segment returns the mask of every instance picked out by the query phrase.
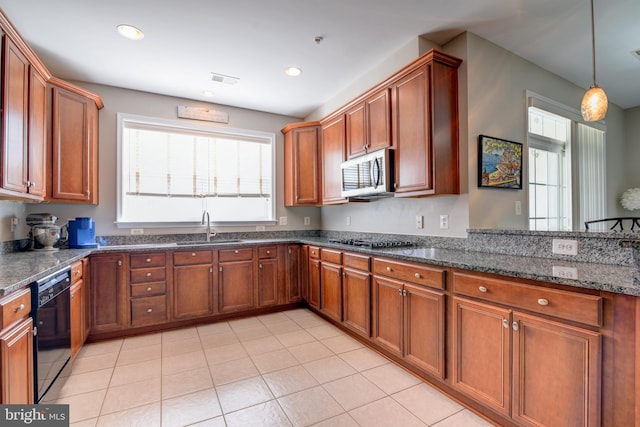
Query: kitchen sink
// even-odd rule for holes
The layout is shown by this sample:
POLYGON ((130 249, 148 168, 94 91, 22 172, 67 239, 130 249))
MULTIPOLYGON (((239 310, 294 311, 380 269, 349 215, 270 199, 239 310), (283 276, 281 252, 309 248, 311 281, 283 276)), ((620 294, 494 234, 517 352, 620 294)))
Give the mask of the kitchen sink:
POLYGON ((192 241, 176 242, 175 244, 179 246, 184 246, 205 245, 213 245, 220 244, 235 243, 243 241, 239 239, 213 239, 215 240, 207 241, 192 241))

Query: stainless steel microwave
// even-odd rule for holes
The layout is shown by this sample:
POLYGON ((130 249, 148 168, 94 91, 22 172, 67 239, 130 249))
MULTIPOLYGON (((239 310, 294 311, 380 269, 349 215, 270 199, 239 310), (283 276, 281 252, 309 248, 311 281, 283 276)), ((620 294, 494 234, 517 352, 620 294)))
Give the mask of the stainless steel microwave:
POLYGON ((348 160, 342 163, 341 168, 342 197, 367 198, 386 197, 393 196, 394 186, 393 152, 389 149, 383 149, 348 160))

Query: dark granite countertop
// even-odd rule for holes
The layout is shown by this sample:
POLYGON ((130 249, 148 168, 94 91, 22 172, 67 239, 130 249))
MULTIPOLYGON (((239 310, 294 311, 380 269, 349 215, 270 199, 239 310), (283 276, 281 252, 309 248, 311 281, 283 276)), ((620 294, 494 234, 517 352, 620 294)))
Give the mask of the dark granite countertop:
POLYGON ((542 281, 583 288, 640 296, 640 273, 637 268, 627 266, 558 260, 545 258, 527 257, 461 250, 424 247, 420 246, 400 248, 372 249, 333 243, 322 237, 296 237, 233 241, 227 243, 197 244, 180 244, 170 243, 105 246, 95 249, 70 249, 47 253, 41 252, 23 252, 0 255, 0 295, 8 294, 71 263, 92 253, 115 252, 148 250, 187 249, 268 244, 296 243, 313 244, 334 248, 410 261, 417 261, 439 266, 460 268, 472 271, 491 273, 512 277, 542 281))

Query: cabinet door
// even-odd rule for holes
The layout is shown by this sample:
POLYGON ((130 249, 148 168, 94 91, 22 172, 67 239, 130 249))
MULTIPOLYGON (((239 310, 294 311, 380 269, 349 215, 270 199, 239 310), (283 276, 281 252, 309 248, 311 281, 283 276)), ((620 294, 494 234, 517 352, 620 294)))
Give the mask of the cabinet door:
POLYGON ((277 259, 261 259, 258 263, 258 307, 270 306, 278 304, 278 278, 277 259))
POLYGON ((84 323, 85 315, 85 307, 84 302, 85 298, 84 293, 84 283, 83 279, 80 279, 70 287, 70 315, 71 323, 70 327, 71 341, 71 356, 74 360, 84 343, 85 335, 85 327, 84 323))
POLYGON ((286 275, 285 279, 286 293, 286 303, 298 302, 302 300, 302 281, 301 268, 302 264, 301 249, 300 245, 288 245, 286 249, 287 253, 286 264, 286 275))
POLYGON ((601 334, 516 312, 513 317, 514 341, 513 378, 514 398, 512 415, 518 424, 534 426, 600 426, 600 386, 601 334))
POLYGON ((341 196, 342 182, 341 164, 345 158, 345 115, 339 115, 339 116, 324 124, 321 129, 322 165, 322 204, 333 204, 344 203, 348 200, 341 196))
POLYGON ((371 335, 371 312, 370 308, 371 302, 371 273, 345 268, 343 270, 343 324, 363 336, 369 338, 371 335))
POLYGON ((285 133, 285 206, 319 205, 321 201, 320 186, 321 179, 320 170, 320 157, 318 126, 295 128, 285 133))
POLYGON ((126 298, 126 284, 123 274, 123 266, 124 254, 101 254, 90 257, 90 279, 92 288, 91 297, 91 315, 92 333, 121 330, 128 325, 128 302, 126 298))
POLYGON ((506 415, 510 415, 511 399, 510 388, 511 356, 511 314, 509 310, 460 298, 453 297, 453 335, 452 340, 453 360, 452 385, 460 391, 486 405, 506 415))
POLYGON ((2 188, 13 191, 23 193, 27 193, 28 167, 27 161, 28 133, 28 100, 29 64, 27 60, 14 43, 5 34, 3 49, 3 103, 2 126, 3 130, 2 149, 1 157, 2 161, 2 188))
POLYGON ((173 275, 173 318, 177 320, 200 317, 213 314, 214 310, 214 293, 212 268, 211 264, 197 264, 195 265, 174 266, 173 275))
POLYGON ((225 313, 252 309, 256 307, 254 293, 255 288, 254 281, 254 263, 252 259, 246 261, 230 262, 220 263, 218 275, 218 295, 219 313, 225 313))
POLYGON ((320 309, 320 296, 321 282, 320 275, 321 277, 320 261, 316 259, 312 259, 309 261, 308 298, 308 304, 316 309, 320 309))
POLYGON ((34 404, 34 381, 33 372, 34 368, 33 351, 33 327, 31 318, 26 318, 15 326, 0 335, 0 367, 2 374, 0 378, 0 404, 34 404))
POLYGON ((392 146, 391 127, 390 89, 386 88, 371 96, 365 101, 366 105, 367 141, 367 147, 368 151, 373 151, 392 146))
POLYGON ((429 190, 433 188, 432 181, 431 146, 429 127, 430 119, 428 110, 429 100, 428 67, 423 66, 395 83, 394 87, 395 101, 394 117, 395 129, 395 166, 395 177, 396 193, 429 190))
POLYGON ((97 108, 94 101, 65 89, 52 85, 52 160, 51 193, 49 197, 53 200, 80 203, 92 203, 98 203, 97 187, 97 108))
POLYGON ((342 268, 338 265, 321 261, 321 276, 320 281, 321 285, 320 294, 320 307, 321 311, 337 321, 342 321, 342 268))
POLYGON ((366 116, 366 106, 365 102, 360 102, 346 112, 347 154, 349 158, 355 157, 366 153, 367 147, 366 116))
POLYGON ((83 281, 83 287, 84 289, 83 294, 84 298, 82 303, 84 306, 84 314, 83 325, 84 329, 82 341, 85 342, 90 333, 91 329, 91 312, 90 308, 91 304, 91 295, 90 288, 91 284, 90 279, 91 276, 90 271, 90 257, 86 257, 82 259, 83 281))
POLYGON ((403 299, 401 294, 403 287, 402 282, 373 275, 373 280, 372 289, 373 297, 372 301, 373 341, 385 349, 401 357, 403 354, 402 348, 403 342, 403 299))
POLYGON ((445 375, 444 342, 445 329, 444 324, 444 304, 445 298, 444 293, 432 291, 420 286, 405 284, 404 307, 405 330, 404 351, 405 359, 415 366, 426 372, 443 379, 445 375))
POLYGON ((28 193, 41 197, 45 196, 46 186, 45 172, 47 171, 46 158, 46 136, 47 114, 46 83, 43 77, 32 67, 30 71, 29 90, 29 121, 28 150, 28 193))

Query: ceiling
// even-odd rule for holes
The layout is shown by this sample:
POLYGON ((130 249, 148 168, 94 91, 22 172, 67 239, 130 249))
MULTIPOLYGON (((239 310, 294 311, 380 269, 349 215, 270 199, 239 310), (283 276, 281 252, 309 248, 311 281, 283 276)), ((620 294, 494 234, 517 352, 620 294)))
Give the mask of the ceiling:
MULTIPOLYGON (((246 108, 303 118, 393 53, 422 34, 441 44, 454 34, 468 30, 584 88, 588 88, 592 81, 589 0, 217 0, 55 0, 0 0, 0 6, 54 75, 64 79, 96 83, 246 108), (115 31, 120 23, 134 24, 145 33, 141 41, 128 41, 115 31), (211 72, 240 78, 236 85, 221 84, 211 80, 211 72), (295 78, 285 76, 284 68, 291 65, 302 67, 302 75, 295 78), (208 99, 201 94, 205 90, 214 91, 214 96, 208 99)), ((597 81, 606 91, 610 101, 625 109, 640 105, 640 58, 631 53, 640 49, 640 0, 595 0, 597 81)))

